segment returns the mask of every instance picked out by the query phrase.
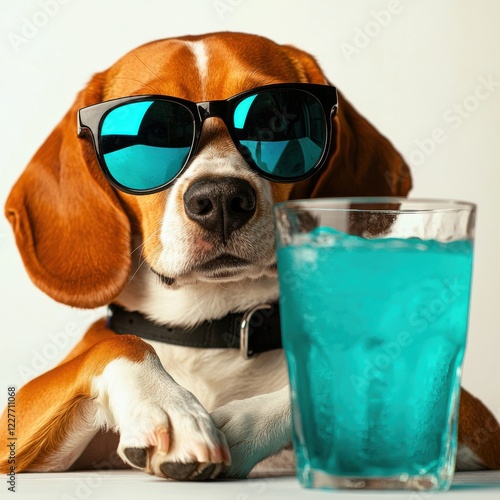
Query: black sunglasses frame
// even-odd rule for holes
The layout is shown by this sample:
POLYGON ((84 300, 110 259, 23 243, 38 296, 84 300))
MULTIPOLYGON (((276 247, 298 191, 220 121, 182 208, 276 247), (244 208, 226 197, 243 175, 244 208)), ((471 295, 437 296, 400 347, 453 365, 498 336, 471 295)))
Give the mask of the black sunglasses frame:
POLYGON ((328 85, 301 83, 284 83, 257 87, 237 94, 225 100, 206 101, 197 103, 180 98, 169 96, 152 94, 131 96, 114 99, 82 108, 78 111, 77 122, 79 137, 90 137, 101 169, 109 183, 118 189, 128 194, 139 195, 151 194, 162 191, 172 184, 186 169, 197 151, 204 121, 211 117, 218 117, 223 121, 232 140, 237 149, 247 163, 258 175, 271 181, 282 183, 294 183, 309 178, 322 168, 327 158, 331 147, 332 137, 332 121, 338 110, 338 97, 336 88, 328 85), (151 100, 178 103, 188 110, 192 117, 194 129, 193 138, 189 153, 183 166, 173 178, 160 186, 149 189, 134 189, 123 185, 116 181, 107 168, 103 155, 100 138, 101 125, 110 111, 124 104, 151 100), (321 156, 315 165, 303 175, 290 177, 275 176, 260 169, 240 142, 235 132, 231 119, 238 104, 244 99, 252 95, 267 91, 286 90, 300 90, 311 95, 320 103, 324 114, 326 135, 324 147, 321 156))

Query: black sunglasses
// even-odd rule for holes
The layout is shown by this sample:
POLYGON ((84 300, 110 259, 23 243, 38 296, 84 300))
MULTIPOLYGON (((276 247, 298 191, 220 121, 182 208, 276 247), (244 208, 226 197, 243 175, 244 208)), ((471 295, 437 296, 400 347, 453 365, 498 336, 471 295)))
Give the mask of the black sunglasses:
POLYGON ((336 114, 338 102, 335 87, 325 85, 292 83, 268 85, 240 93, 226 100, 216 100, 197 103, 174 97, 159 95, 139 95, 115 99, 80 109, 78 113, 78 133, 80 137, 90 134, 99 164, 108 181, 118 189, 131 194, 150 194, 165 189, 181 174, 197 151, 203 123, 208 117, 218 117, 223 120, 236 147, 250 167, 263 177, 276 182, 296 182, 309 177, 319 170, 325 162, 330 148, 332 132, 332 118, 336 114))

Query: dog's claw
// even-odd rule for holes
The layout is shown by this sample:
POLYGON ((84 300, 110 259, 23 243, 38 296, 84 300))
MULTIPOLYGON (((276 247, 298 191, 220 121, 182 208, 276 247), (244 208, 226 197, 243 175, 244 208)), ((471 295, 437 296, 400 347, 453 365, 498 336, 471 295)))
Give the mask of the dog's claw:
POLYGON ((187 480, 198 467, 199 464, 194 462, 192 463, 168 462, 165 462, 160 465, 160 470, 167 478, 176 480, 180 481, 187 480))
POLYGON ((125 448, 123 452, 130 463, 136 467, 141 468, 145 468, 147 464, 147 450, 144 448, 129 447, 131 448, 125 448))
POLYGON ((159 466, 161 472, 169 479, 173 479, 179 481, 191 480, 196 481, 202 481, 211 479, 221 472, 221 464, 205 463, 194 462, 190 463, 171 462, 165 462, 159 466))

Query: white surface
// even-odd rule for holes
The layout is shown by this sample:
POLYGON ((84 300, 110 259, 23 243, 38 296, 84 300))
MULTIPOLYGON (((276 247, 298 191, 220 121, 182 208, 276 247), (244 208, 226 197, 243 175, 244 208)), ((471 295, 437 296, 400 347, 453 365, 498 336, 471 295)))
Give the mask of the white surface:
MULTIPOLYGON (((404 491, 392 492, 368 491, 332 491, 303 489, 295 477, 244 480, 240 481, 190 482, 171 482, 135 471, 96 472, 48 473, 44 474, 23 474, 18 476, 15 499, 35 498, 39 500, 80 500, 88 498, 95 500, 106 500, 113 498, 159 500, 167 499, 242 500, 265 500, 292 499, 309 500, 331 498, 338 500, 358 500, 362 499, 381 500, 424 500, 435 497, 431 492, 404 491)), ((491 472, 477 479, 473 475, 467 479, 466 484, 456 484, 447 492, 438 494, 438 498, 457 500, 469 500, 500 499, 500 473, 491 472)))
MULTIPOLYGON (((497 312, 498 300, 500 232, 498 228, 500 97, 499 35, 500 3, 494 0, 400 0, 334 0, 198 0, 166 1, 140 0, 29 0, 0 3, 1 116, 0 127, 0 198, 1 204, 29 159, 70 106, 76 94, 94 72, 105 69, 128 50, 140 44, 163 37, 223 30, 247 31, 266 35, 281 43, 291 43, 316 55, 328 76, 366 117, 390 138, 413 166, 414 185, 413 196, 465 199, 479 203, 479 213, 470 335, 463 384, 486 402, 496 415, 500 416, 499 366, 500 340, 497 312), (494 81, 489 92, 481 83, 484 79, 494 81), (481 84, 480 100, 473 96, 481 84), (397 5, 390 16, 387 8, 397 5)), ((100 313, 75 311, 51 301, 32 285, 24 271, 6 219, 0 219, 0 307, 2 344, 0 407, 4 406, 2 387, 17 385, 53 366, 100 313)))

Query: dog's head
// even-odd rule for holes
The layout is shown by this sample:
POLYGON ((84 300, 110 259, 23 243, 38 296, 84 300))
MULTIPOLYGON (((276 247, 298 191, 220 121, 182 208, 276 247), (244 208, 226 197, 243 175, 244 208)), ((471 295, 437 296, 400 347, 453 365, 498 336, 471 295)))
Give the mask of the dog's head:
POLYGON ((312 56, 293 47, 278 45, 262 37, 229 33, 162 40, 145 45, 127 54, 108 70, 95 76, 77 98, 73 106, 36 154, 13 189, 6 205, 6 213, 13 227, 25 265, 34 283, 57 301, 80 307, 93 307, 105 304, 115 299, 130 278, 134 237, 147 264, 166 286, 179 287, 189 283, 231 281, 276 274, 275 265, 272 211, 273 203, 293 198, 340 196, 363 196, 406 195, 412 185, 407 166, 388 141, 339 96, 338 112, 333 119, 331 148, 324 167, 310 178, 296 182, 280 183, 266 179, 251 168, 237 148, 222 120, 215 117, 204 120, 196 154, 171 185, 162 191, 140 196, 118 190, 107 181, 98 163, 91 141, 77 136, 76 119, 79 109, 116 98, 148 94, 171 96, 195 102, 222 100, 253 88, 271 84, 292 83, 329 84, 312 56))

